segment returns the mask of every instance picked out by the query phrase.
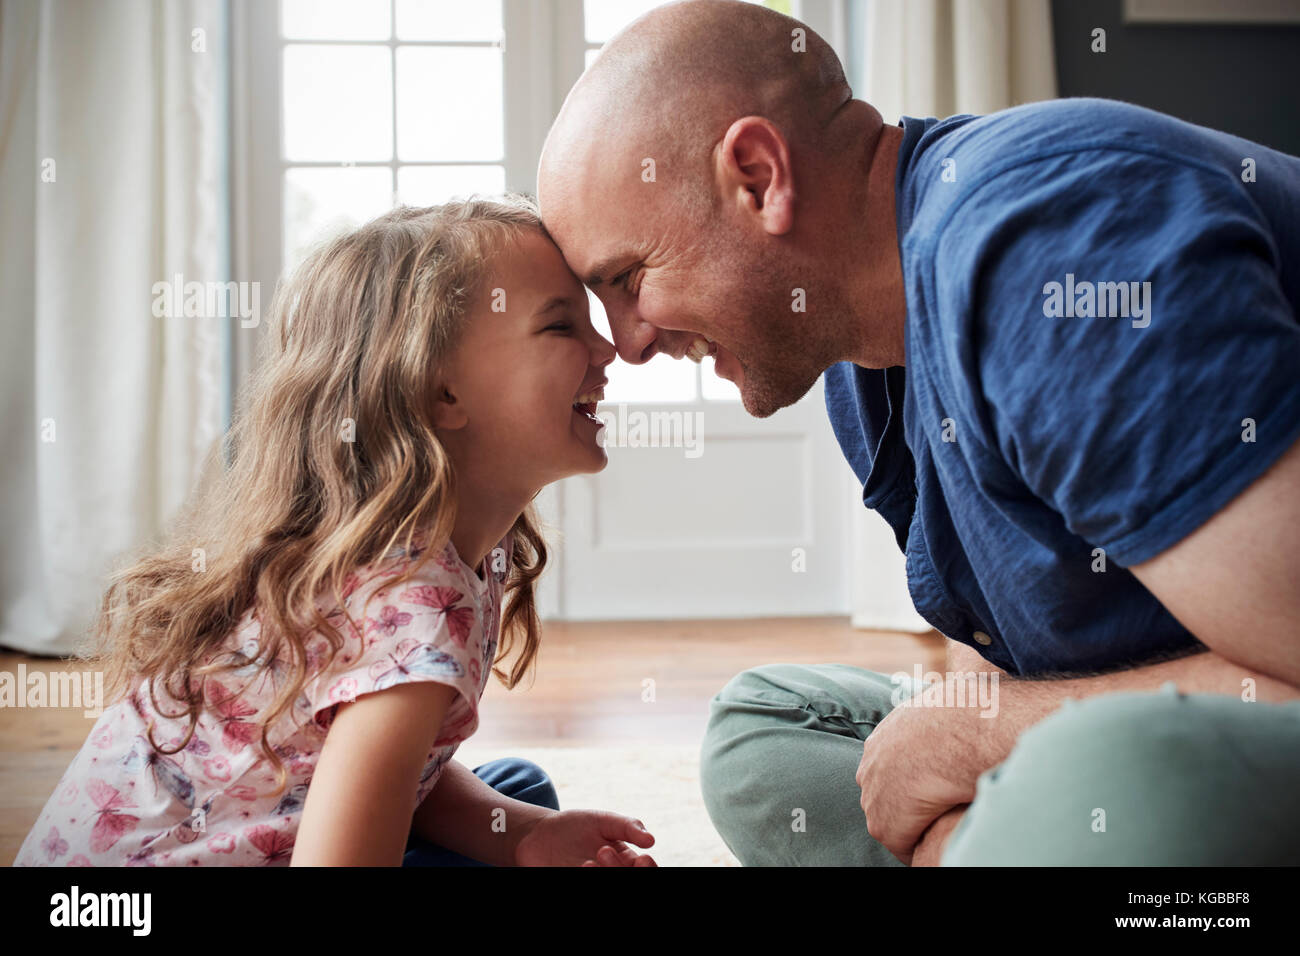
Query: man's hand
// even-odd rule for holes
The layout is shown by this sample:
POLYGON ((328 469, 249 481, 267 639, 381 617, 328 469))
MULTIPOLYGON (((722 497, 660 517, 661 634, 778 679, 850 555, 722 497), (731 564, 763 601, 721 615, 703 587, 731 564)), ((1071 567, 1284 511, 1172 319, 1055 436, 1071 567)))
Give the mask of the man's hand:
MULTIPOLYGON (((1288 700, 1297 698, 1297 688, 1229 661, 1210 651, 1182 658, 1091 677, 1055 680, 1035 680, 1001 677, 997 686, 997 715, 985 720, 974 707, 925 707, 916 696, 896 706, 868 737, 855 779, 862 789, 861 804, 870 834, 903 862, 911 864, 916 844, 931 823, 952 807, 973 802, 978 775, 1007 759, 1023 731, 1054 712, 1066 698, 1081 699, 1100 694, 1125 691, 1154 692, 1171 680, 1185 693, 1205 693, 1237 696, 1246 678, 1255 683, 1260 700, 1288 700)), ((948 674, 946 680, 958 679, 959 674, 948 674)))
MULTIPOLYGON (((867 740, 856 778, 863 793, 860 801, 868 824, 868 832, 905 863, 915 849, 928 859, 936 843, 941 844, 955 823, 941 823, 950 809, 970 803, 979 774, 997 762, 977 748, 988 720, 971 720, 974 710, 911 706, 905 700, 880 723, 867 740), (916 844, 923 833, 930 850, 925 852, 916 844)), ((1005 672, 962 643, 946 640, 946 681, 965 679, 979 671, 1004 677, 1005 672)), ((914 696, 910 700, 915 704, 925 699, 914 696)), ((912 860, 912 865, 930 865, 912 860)))
POLYGON ((911 865, 914 848, 929 826, 950 809, 972 802, 978 777, 988 766, 980 750, 979 715, 973 708, 919 706, 916 696, 896 706, 868 737, 856 776, 869 834, 903 862, 911 865))
POLYGON ((968 809, 967 805, 952 808, 933 822, 916 846, 911 861, 912 867, 939 866, 948 841, 968 809))

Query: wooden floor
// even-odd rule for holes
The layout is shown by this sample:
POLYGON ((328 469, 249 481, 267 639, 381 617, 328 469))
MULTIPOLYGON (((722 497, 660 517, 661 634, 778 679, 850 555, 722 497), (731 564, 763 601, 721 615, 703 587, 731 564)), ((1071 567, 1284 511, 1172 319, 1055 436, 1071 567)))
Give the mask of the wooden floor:
MULTIPOLYGON (((534 680, 508 692, 494 679, 485 693, 480 728, 472 740, 479 744, 524 747, 621 743, 698 744, 706 725, 709 699, 738 671, 768 663, 841 663, 884 672, 943 669, 943 638, 936 632, 920 636, 852 629, 844 617, 673 622, 547 623, 534 680), (646 680, 653 680, 653 702, 645 701, 646 680)), ((0 709, 0 864, 8 866, 61 776, 94 724, 79 709, 0 709)), ((84 668, 55 660, 0 652, 0 670, 16 675, 19 663, 49 672, 84 668)))

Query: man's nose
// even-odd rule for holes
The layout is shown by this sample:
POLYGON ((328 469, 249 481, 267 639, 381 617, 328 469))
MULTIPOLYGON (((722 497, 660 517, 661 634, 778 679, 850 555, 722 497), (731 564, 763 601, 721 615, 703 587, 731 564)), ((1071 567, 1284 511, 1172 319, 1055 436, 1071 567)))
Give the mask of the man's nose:
POLYGON ((646 363, 658 352, 657 341, 660 330, 653 325, 639 318, 632 309, 615 307, 606 311, 610 329, 619 357, 630 364, 637 365, 646 363))
POLYGON ((603 368, 611 364, 616 355, 616 348, 601 335, 593 330, 595 341, 591 347, 591 366, 598 368, 603 368))

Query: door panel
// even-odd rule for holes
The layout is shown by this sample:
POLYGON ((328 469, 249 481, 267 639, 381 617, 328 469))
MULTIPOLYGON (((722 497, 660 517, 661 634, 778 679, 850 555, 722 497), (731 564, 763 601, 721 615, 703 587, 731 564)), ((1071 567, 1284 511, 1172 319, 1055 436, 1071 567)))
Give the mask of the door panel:
POLYGON ((799 403, 765 420, 751 418, 736 401, 601 408, 612 420, 671 413, 697 415, 702 427, 697 448, 621 444, 616 427, 607 442, 610 463, 602 473, 568 479, 558 486, 559 523, 564 533, 557 599, 565 619, 668 618, 848 614, 847 573, 849 558, 843 474, 847 467, 833 442, 819 384, 799 403))

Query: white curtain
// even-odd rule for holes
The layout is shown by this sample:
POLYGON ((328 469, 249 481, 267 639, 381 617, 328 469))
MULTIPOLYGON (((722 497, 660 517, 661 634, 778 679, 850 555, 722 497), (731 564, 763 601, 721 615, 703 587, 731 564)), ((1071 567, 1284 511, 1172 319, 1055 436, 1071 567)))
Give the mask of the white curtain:
MULTIPOLYGON (((896 123, 901 116, 942 117, 962 113, 985 114, 1024 103, 1057 97, 1057 90, 1049 0, 869 0, 862 71, 863 88, 856 94, 877 108, 887 123, 896 123)), ((855 503, 853 511, 852 620, 856 627, 924 632, 931 628, 915 611, 906 587, 905 562, 887 522, 855 503)))
POLYGON ((0 424, 3 533, 0 543, 0 644, 33 654, 67 655, 86 635, 114 557, 157 535, 193 486, 224 425, 223 356, 229 319, 154 317, 155 282, 224 282, 228 274, 226 3, 222 0, 0 0, 0 306, 5 343, 0 359, 5 404, 0 424))
POLYGON ((871 0, 868 8, 867 45, 864 98, 877 107, 888 122, 896 122, 900 115, 942 117, 962 113, 985 114, 1028 102, 1054 98, 1057 93, 1049 0, 871 0))

